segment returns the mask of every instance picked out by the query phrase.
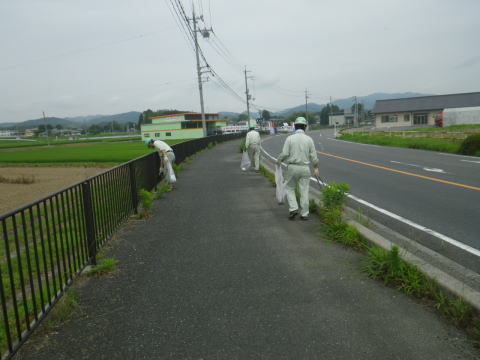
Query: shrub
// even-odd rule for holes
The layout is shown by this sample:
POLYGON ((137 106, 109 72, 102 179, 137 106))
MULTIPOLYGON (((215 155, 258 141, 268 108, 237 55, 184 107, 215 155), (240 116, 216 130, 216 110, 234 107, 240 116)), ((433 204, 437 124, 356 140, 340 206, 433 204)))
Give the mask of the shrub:
POLYGON ((475 134, 468 136, 462 143, 458 151, 460 154, 467 155, 476 155, 477 152, 480 152, 480 134, 475 134))
POLYGON ((325 185, 322 190, 323 207, 328 210, 338 207, 342 207, 344 205, 346 198, 346 194, 349 190, 348 184, 344 183, 334 183, 325 185))
POLYGON ((140 203, 141 205, 141 210, 139 214, 140 218, 147 218, 150 216, 150 212, 153 200, 153 196, 151 193, 144 189, 140 189, 138 194, 140 203))

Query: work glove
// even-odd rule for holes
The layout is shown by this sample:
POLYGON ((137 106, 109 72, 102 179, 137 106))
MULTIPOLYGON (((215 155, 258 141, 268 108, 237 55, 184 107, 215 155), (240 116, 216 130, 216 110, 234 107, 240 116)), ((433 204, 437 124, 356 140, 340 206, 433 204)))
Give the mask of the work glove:
POLYGON ((319 177, 319 173, 318 168, 314 168, 313 175, 314 173, 314 176, 318 178, 319 177))

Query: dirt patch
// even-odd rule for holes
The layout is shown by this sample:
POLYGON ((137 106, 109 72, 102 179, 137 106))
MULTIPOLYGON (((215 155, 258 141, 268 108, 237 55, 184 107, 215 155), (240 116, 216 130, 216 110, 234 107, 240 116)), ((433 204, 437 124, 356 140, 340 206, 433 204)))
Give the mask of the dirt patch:
POLYGON ((107 170, 106 168, 92 167, 0 167, 0 174, 8 178, 15 178, 23 176, 29 177, 33 176, 35 181, 31 184, 14 184, 0 183, 0 215, 32 202, 87 178, 107 170))

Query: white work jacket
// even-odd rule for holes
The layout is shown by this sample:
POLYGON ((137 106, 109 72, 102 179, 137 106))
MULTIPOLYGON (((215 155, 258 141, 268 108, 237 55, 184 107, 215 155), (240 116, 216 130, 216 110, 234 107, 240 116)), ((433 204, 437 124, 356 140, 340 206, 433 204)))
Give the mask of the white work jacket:
POLYGON ((155 140, 153 144, 156 149, 159 153, 162 151, 169 152, 167 151, 172 151, 173 153, 173 149, 166 143, 160 140, 155 140))
POLYGON ((260 145, 261 141, 260 135, 257 131, 253 130, 252 130, 248 132, 246 136, 246 140, 245 145, 247 149, 250 145, 260 145))
POLYGON ((318 164, 318 159, 314 143, 311 137, 305 134, 304 130, 298 129, 293 135, 288 136, 284 144, 282 152, 278 158, 279 163, 283 161, 288 164, 307 165, 307 166, 311 164, 315 166, 318 164))

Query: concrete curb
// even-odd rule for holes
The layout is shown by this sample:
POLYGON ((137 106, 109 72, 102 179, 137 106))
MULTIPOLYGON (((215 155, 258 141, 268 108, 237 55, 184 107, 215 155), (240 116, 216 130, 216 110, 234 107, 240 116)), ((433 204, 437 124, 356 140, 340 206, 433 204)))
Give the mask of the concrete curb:
MULTIPOLYGON (((367 228, 354 219, 357 210, 347 206, 345 210, 346 221, 357 228, 361 235, 371 243, 376 245, 386 250, 390 250, 393 245, 398 246, 401 258, 408 263, 417 267, 428 277, 436 281, 439 286, 448 293, 458 296, 473 307, 480 312, 480 274, 477 273, 431 250, 411 239, 409 239, 393 230, 384 228, 383 231, 375 231, 380 229, 382 225, 373 220, 368 220, 372 222, 372 228, 367 228)), ((262 152, 261 164, 274 174, 274 162, 262 152)), ((321 199, 321 191, 310 185, 310 196, 314 199, 321 199)))

